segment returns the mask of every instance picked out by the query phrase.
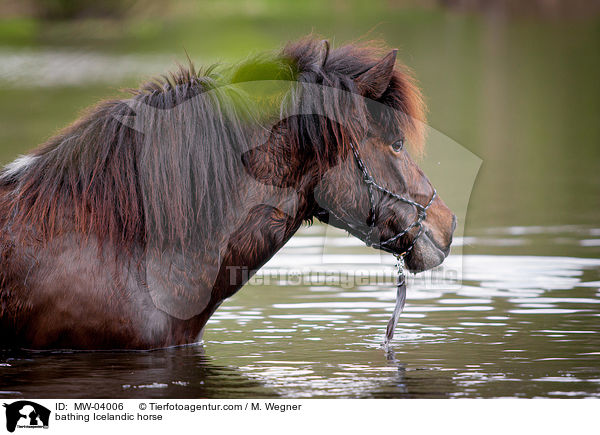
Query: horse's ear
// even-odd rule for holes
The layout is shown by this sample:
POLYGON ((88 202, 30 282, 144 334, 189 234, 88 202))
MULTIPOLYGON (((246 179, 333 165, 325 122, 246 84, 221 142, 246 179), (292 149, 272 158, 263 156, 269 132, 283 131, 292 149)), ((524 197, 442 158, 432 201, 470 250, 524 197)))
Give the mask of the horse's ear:
POLYGON ((395 49, 388 53, 385 57, 372 67, 365 71, 355 78, 355 82, 361 95, 376 100, 381 97, 389 85, 393 75, 394 66, 398 50, 395 49))
POLYGON ((319 50, 319 54, 316 62, 319 67, 322 68, 324 67, 327 61, 329 54, 330 49, 330 45, 328 40, 322 40, 320 44, 319 50))

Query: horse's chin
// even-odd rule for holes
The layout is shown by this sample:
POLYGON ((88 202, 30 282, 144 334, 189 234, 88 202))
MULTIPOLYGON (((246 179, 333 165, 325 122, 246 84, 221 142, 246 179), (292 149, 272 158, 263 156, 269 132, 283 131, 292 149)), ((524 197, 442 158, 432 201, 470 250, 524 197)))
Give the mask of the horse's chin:
POLYGON ((416 242, 413 249, 408 253, 405 259, 406 266, 409 271, 415 273, 422 272, 436 267, 443 263, 443 262, 449 253, 451 247, 441 248, 429 237, 426 231, 416 242))

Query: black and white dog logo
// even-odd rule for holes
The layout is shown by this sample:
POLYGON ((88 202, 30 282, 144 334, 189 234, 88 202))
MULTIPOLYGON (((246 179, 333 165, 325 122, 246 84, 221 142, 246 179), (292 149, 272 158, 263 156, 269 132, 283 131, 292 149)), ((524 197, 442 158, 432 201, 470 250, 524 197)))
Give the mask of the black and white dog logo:
POLYGON ((22 400, 9 404, 2 405, 6 408, 6 427, 9 432, 14 432, 16 428, 48 428, 51 411, 43 406, 34 402, 22 400))

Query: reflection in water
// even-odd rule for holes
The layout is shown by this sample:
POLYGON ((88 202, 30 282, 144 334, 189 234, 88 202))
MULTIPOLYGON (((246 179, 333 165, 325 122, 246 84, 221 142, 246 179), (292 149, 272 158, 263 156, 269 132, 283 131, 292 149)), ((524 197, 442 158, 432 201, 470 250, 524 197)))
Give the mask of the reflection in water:
MULTIPOLYGON (((600 259, 589 258, 517 255, 466 255, 463 262, 462 282, 448 286, 446 280, 414 281, 408 290, 408 303, 388 353, 381 348, 387 322, 394 305, 394 286, 386 283, 343 288, 338 285, 291 285, 286 282, 248 286, 219 309, 207 326, 205 344, 146 352, 99 352, 2 354, 0 372, 0 394, 9 397, 190 397, 221 398, 270 397, 358 397, 362 398, 423 397, 600 397, 600 340, 597 333, 600 316, 600 259)), ((326 230, 316 225, 294 239, 264 270, 292 268, 299 254, 295 251, 318 246, 326 230)), ((362 261, 377 253, 350 239, 343 239, 346 252, 354 253, 362 261)), ((504 228, 470 240, 472 247, 492 251, 496 247, 480 245, 490 237, 497 238, 516 231, 504 228)), ((333 259, 320 257, 313 262, 338 267, 333 259)), ((335 246, 340 242, 329 232, 325 242, 335 246)), ((537 229, 518 230, 524 239, 537 229)), ((588 238, 591 231, 577 231, 581 238, 588 238)), ((459 259, 450 257, 449 268, 459 259)))
POLYGON ((77 398, 82 397, 105 398, 228 398, 261 393, 260 397, 278 397, 277 393, 266 388, 258 382, 247 377, 234 368, 218 366, 205 356, 201 345, 196 345, 146 352, 24 352, 2 355, 3 366, 0 372, 1 397, 58 397, 77 398))

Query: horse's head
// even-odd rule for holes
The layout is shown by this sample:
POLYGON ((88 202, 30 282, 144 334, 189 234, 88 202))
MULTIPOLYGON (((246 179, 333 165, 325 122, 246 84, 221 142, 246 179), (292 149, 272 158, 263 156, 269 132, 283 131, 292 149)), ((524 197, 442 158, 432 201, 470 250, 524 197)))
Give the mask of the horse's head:
POLYGON ((418 272, 438 266, 448 255, 456 222, 456 217, 437 194, 436 190, 405 148, 405 142, 422 140, 422 104, 419 92, 409 76, 394 70, 396 55, 396 49, 353 79, 358 93, 365 99, 367 126, 358 139, 350 139, 349 147, 343 147, 335 166, 325 173, 315 190, 315 198, 317 203, 316 216, 332 225, 345 229, 370 245, 398 255, 405 254, 406 264, 411 271, 418 272))
POLYGON ((419 91, 408 74, 394 69, 396 54, 395 50, 379 61, 372 61, 370 49, 348 46, 330 51, 327 44, 300 44, 287 48, 286 55, 294 60, 301 74, 302 93, 292 100, 300 102, 301 111, 285 119, 275 129, 268 143, 246 155, 247 166, 254 167, 253 174, 263 182, 288 187, 299 186, 302 179, 303 196, 313 203, 308 218, 316 217, 325 222, 348 231, 370 245, 398 255, 404 254, 408 268, 415 272, 427 270, 441 264, 449 252, 456 219, 404 147, 405 141, 418 150, 423 138, 423 106, 419 91), (314 183, 306 183, 307 175, 313 179, 314 183))
POLYGON ((344 229, 370 245, 398 255, 405 254, 406 264, 411 271, 418 272, 440 265, 449 253, 456 222, 455 216, 437 194, 431 183, 403 146, 404 138, 390 139, 375 133, 359 144, 353 144, 350 156, 323 176, 315 191, 316 208, 315 214, 318 218, 332 225, 344 229))

